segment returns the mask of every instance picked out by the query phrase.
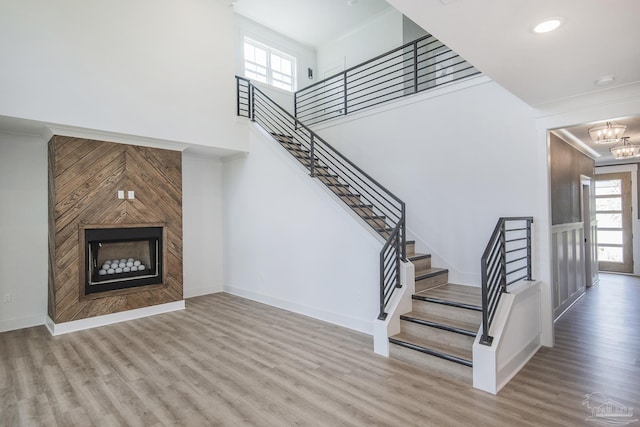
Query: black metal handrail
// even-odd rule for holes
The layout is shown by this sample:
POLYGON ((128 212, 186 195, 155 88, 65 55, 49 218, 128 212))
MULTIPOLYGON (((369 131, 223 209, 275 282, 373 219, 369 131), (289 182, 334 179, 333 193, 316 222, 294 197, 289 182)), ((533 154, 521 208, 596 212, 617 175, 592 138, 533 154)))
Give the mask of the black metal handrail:
POLYGON ((492 322, 502 294, 508 292, 508 286, 523 279, 531 280, 532 276, 531 263, 531 225, 533 221, 533 217, 502 217, 498 221, 481 259, 482 291, 482 335, 479 342, 486 345, 491 345, 493 338, 489 334, 489 329, 492 322))
POLYGON ((311 177, 318 178, 347 204, 351 208, 363 218, 363 209, 370 213, 366 217, 375 218, 376 227, 369 223, 386 241, 380 254, 380 319, 386 318, 385 308, 394 290, 400 287, 400 261, 406 259, 405 203, 379 183, 274 101, 246 78, 236 77, 237 87, 237 114, 249 118, 267 131, 277 140, 296 149, 296 156, 310 172, 311 177))
POLYGON ((294 113, 297 118, 305 122, 309 126, 396 99, 440 86, 478 74, 478 70, 441 42, 431 35, 427 35, 400 47, 389 51, 358 65, 295 92, 294 105, 294 113))

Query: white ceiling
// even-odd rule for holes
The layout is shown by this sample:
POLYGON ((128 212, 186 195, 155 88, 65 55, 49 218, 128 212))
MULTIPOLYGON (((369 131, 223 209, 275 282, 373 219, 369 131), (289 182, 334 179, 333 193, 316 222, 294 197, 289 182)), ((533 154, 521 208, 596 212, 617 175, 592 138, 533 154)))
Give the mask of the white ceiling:
POLYGON ((388 0, 394 6, 494 80, 530 105, 535 106, 604 89, 595 85, 596 79, 612 74, 617 80, 607 88, 640 82, 640 0, 388 0), (534 25, 548 17, 562 17, 566 21, 558 30, 545 34, 535 34, 531 30, 534 25))
MULTIPOLYGON (((640 83, 640 0, 387 0, 390 4, 454 50, 485 74, 528 104, 534 107, 614 88, 640 83), (549 17, 562 17, 565 23, 557 30, 546 34, 534 34, 531 29, 539 22, 549 17), (596 81, 605 76, 614 76, 614 83, 604 87, 596 85, 596 81)), ((345 33, 384 10, 388 5, 382 0, 360 0, 353 6, 347 5, 347 0, 237 0, 235 8, 237 12, 306 44, 318 46, 345 33)), ((567 129, 566 138, 578 140, 595 151, 590 154, 600 164, 610 162, 612 158, 607 147, 593 145, 587 132, 592 123, 567 129)), ((629 126, 625 135, 631 137, 631 142, 640 144, 640 118, 623 118, 619 121, 629 126)))
POLYGON ((640 0, 387 0, 358 0, 350 7, 347 0, 235 0, 236 12, 308 45, 317 47, 351 30, 392 5, 454 50, 484 73, 527 103, 535 107, 548 103, 640 81, 640 0), (548 17, 561 17, 565 19, 564 25, 554 32, 540 35, 532 32, 532 26, 548 17), (604 76, 615 76, 615 82, 605 88, 597 86, 594 82, 604 76))
POLYGON ((266 26, 295 40, 312 47, 317 47, 350 31, 391 6, 384 0, 352 0, 353 4, 349 4, 348 0, 236 0, 232 2, 237 13, 266 26))
MULTIPOLYGON (((639 159, 635 158, 625 160, 617 160, 613 158, 609 149, 617 144, 596 145, 592 140, 587 130, 603 122, 585 124, 562 129, 554 131, 560 137, 575 147, 596 160, 596 165, 601 165, 627 163, 637 163, 639 159)), ((608 120, 628 126, 622 136, 629 137, 629 143, 640 144, 640 116, 617 118, 614 120, 608 120)))

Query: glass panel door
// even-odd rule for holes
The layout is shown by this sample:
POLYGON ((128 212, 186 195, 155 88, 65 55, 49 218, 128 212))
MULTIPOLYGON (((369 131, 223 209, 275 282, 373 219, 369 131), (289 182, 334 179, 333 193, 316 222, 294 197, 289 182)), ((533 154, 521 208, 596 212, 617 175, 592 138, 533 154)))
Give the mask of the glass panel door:
POLYGON ((597 239, 599 271, 607 271, 633 273, 632 239, 631 226, 631 178, 630 173, 618 173, 597 175, 595 191, 596 199, 597 239))

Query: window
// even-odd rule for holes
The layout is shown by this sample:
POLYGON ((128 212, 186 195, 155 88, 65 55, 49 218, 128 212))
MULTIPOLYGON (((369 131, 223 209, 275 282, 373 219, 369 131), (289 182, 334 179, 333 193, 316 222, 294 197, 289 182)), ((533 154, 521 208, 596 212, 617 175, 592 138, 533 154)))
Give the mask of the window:
POLYGON ((599 175, 596 179, 595 194, 595 201, 597 225, 597 242, 599 267, 601 271, 633 272, 631 230, 631 195, 630 191, 631 185, 630 173, 624 173, 599 175))
POLYGON ((295 75, 296 63, 295 58, 245 37, 244 42, 244 77, 257 81, 271 85, 278 88, 293 92, 295 89, 295 75))

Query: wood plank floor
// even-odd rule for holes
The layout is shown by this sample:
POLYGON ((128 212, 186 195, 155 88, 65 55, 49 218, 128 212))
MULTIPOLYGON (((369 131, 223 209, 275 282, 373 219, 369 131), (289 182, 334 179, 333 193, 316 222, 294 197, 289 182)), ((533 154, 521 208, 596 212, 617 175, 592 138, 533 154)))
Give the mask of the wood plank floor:
POLYGON ((601 283, 592 289, 556 325, 556 347, 542 349, 497 397, 474 389, 467 385, 424 372, 408 364, 372 354, 372 337, 223 293, 190 299, 185 310, 51 338, 43 326, 0 334, 0 426, 163 426, 172 425, 277 426, 300 425, 337 426, 387 425, 392 426, 468 425, 481 426, 551 426, 588 425, 589 411, 582 404, 585 394, 597 392, 640 412, 640 279, 603 274, 601 283))

